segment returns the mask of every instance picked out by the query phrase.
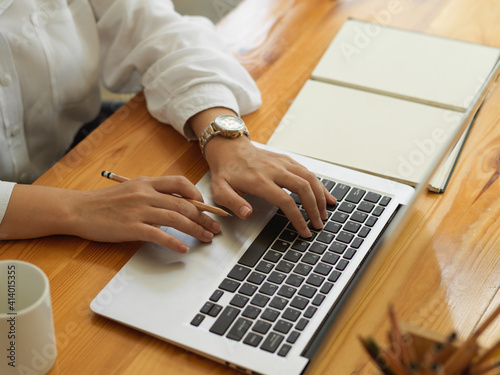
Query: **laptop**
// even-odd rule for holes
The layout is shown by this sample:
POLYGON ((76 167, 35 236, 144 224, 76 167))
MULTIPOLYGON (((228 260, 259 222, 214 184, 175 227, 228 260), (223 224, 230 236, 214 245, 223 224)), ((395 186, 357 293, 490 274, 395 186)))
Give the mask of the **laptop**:
MULTIPOLYGON (((420 196, 427 192, 427 184, 434 171, 454 146, 472 119, 498 71, 498 65, 462 117, 460 126, 440 145, 421 183, 415 187, 264 145, 256 146, 287 154, 311 170, 338 199, 338 203, 329 209, 330 215, 322 231, 316 231, 312 240, 300 238, 280 211, 262 199, 247 197, 255 211, 249 220, 216 217, 222 225, 222 233, 214 237, 212 243, 205 244, 171 228, 162 229, 186 242, 191 250, 186 254, 179 254, 152 243, 145 243, 90 304, 91 310, 100 315, 249 374, 296 375, 305 373, 336 315, 377 250, 382 246, 390 246, 396 239, 413 211, 420 196)), ((211 203, 208 172, 197 184, 207 203, 211 203)))

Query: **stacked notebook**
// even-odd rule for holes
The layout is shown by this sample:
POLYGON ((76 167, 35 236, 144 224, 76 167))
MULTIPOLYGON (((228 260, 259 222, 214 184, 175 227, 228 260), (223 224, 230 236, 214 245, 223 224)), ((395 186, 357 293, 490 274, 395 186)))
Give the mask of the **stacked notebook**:
MULTIPOLYGON (((272 146, 388 178, 414 186, 421 181, 439 146, 457 127, 468 108, 500 58, 500 49, 387 27, 351 19, 346 21, 284 117, 268 144, 272 146)), ((467 134, 468 129, 430 183, 430 190, 443 192, 467 134)))

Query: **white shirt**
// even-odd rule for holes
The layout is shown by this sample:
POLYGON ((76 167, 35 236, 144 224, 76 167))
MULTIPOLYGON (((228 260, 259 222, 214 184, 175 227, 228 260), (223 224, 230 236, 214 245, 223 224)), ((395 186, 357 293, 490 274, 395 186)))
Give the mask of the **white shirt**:
MULTIPOLYGON (((189 139, 194 139, 194 135, 185 122, 193 115, 210 107, 225 106, 242 115, 256 110, 261 104, 260 93, 248 73, 231 57, 209 20, 199 17, 184 17, 175 12, 171 0, 0 0, 0 180, 29 183, 35 180, 64 154, 78 129, 97 115, 100 108, 99 81, 114 92, 136 92, 144 88, 149 112, 161 122, 170 124, 189 139)), ((0 223, 13 185, 0 181, 0 223)))

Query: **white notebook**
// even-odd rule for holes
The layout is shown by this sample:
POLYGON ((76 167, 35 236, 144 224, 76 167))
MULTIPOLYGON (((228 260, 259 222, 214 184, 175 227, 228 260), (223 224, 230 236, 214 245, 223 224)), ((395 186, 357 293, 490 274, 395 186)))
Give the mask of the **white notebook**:
MULTIPOLYGON (((284 117, 270 140, 269 145, 406 183, 414 186, 420 181, 440 142, 459 125, 464 113, 494 69, 499 65, 500 49, 367 23, 350 19, 345 22, 284 117)), ((430 190, 443 192, 465 137, 464 135, 431 184, 430 190)))

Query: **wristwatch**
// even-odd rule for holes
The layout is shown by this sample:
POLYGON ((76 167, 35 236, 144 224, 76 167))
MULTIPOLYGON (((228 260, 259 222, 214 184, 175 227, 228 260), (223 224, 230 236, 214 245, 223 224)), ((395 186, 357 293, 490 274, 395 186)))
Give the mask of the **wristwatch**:
POLYGON ((208 142, 214 137, 218 135, 228 138, 236 138, 245 135, 250 138, 248 130, 243 120, 237 116, 227 115, 222 115, 217 117, 214 121, 209 124, 207 128, 203 131, 199 139, 199 142, 202 154, 205 158, 205 148, 208 142))

